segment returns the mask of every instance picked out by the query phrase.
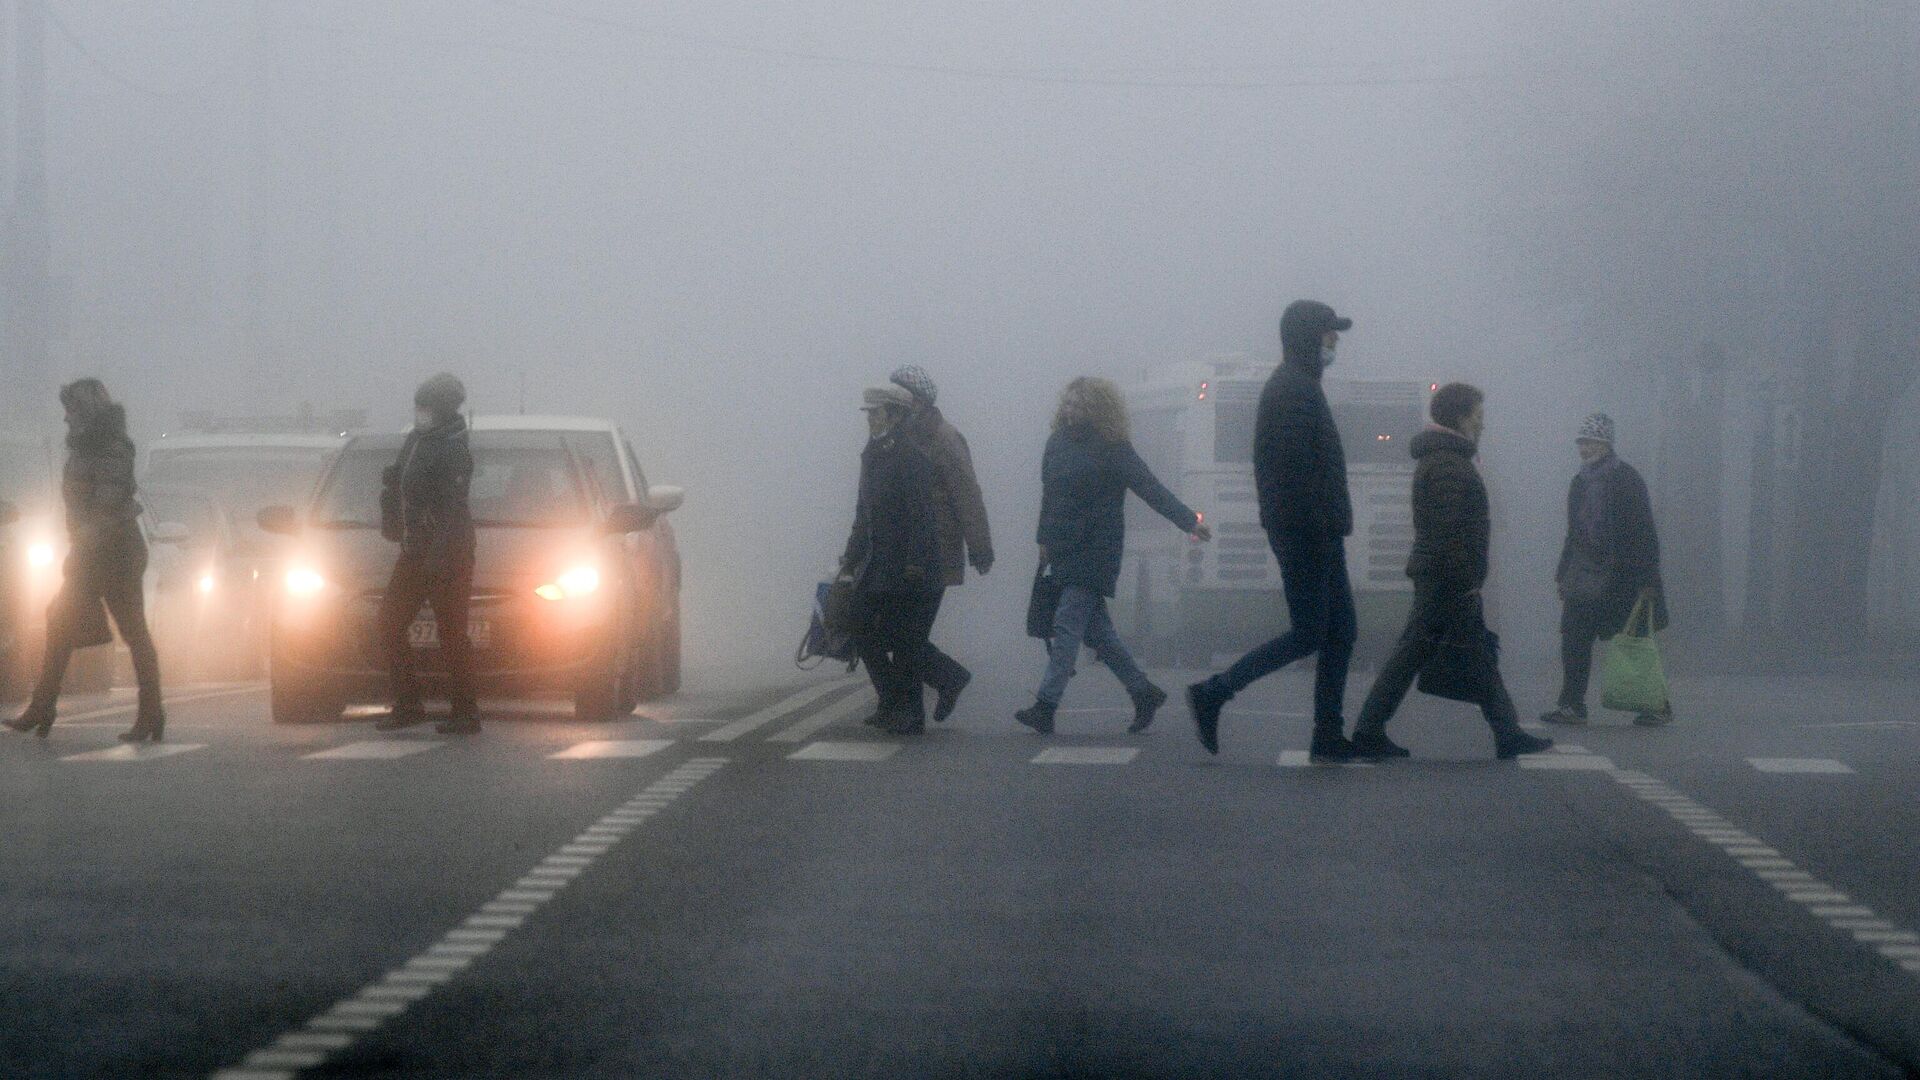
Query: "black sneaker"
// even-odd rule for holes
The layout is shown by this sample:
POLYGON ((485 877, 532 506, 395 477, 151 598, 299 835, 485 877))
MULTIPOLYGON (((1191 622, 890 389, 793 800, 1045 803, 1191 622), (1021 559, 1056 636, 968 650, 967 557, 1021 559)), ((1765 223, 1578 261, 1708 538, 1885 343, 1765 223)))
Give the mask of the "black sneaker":
POLYGON ((1220 713, 1228 698, 1209 688, 1206 682, 1188 685, 1187 696, 1199 741, 1210 754, 1218 754, 1218 728, 1220 713))
POLYGON ((1510 760, 1524 754, 1531 754, 1545 751, 1553 747, 1554 743, 1552 739, 1532 735, 1523 731, 1516 730, 1508 734, 1498 736, 1496 740, 1496 757, 1501 760, 1510 760))
POLYGON ((1134 698, 1135 716, 1128 728, 1128 733, 1135 734, 1144 732, 1152 723, 1158 710, 1168 699, 1168 693, 1156 686, 1150 686, 1146 693, 1134 698))
POLYGON ((970 683, 972 678, 971 673, 967 673, 954 684, 936 688, 936 701, 932 716, 934 722, 945 722, 955 710, 960 695, 970 683))
POLYGON ((1582 704, 1572 706, 1562 706, 1541 715, 1540 720, 1546 723, 1573 726, 1585 725, 1588 721, 1588 712, 1582 704))
POLYGON ((1055 713, 1057 706, 1037 699, 1035 704, 1015 713, 1015 718, 1019 723, 1032 729, 1042 735, 1052 735, 1055 727, 1055 713))
POLYGON ((1357 759, 1356 746, 1337 730, 1316 731, 1310 744, 1309 753, 1310 761, 1321 764, 1333 764, 1349 762, 1357 759))
POLYGON ((1392 741, 1383 729, 1357 730, 1350 742, 1351 752, 1354 757, 1365 760, 1379 760, 1411 757, 1410 751, 1392 741))

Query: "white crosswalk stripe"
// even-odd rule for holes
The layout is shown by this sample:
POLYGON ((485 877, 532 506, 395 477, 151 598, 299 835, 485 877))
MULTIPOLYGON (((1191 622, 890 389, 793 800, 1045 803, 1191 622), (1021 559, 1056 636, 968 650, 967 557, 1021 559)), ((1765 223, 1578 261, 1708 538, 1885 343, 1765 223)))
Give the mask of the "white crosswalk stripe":
POLYGON ((883 761, 893 756, 901 747, 898 743, 839 741, 820 741, 806 745, 788 756, 790 760, 849 762, 874 762, 883 761))
POLYGON ((110 748, 64 756, 59 760, 66 762, 132 763, 157 760, 206 749, 208 744, 152 743, 118 745, 110 748))
POLYGON ((877 698, 870 692, 860 691, 839 702, 770 736, 768 742, 791 743, 803 742, 827 728, 851 719, 877 707, 877 698))
POLYGON ((439 742, 394 739, 359 741, 301 756, 308 760, 392 760, 435 749, 446 744, 439 742))
POLYGON ((705 742, 730 742, 754 731, 777 719, 845 688, 856 680, 849 678, 842 678, 801 690, 765 708, 727 724, 701 737, 705 742))
POLYGON ((1842 761, 1826 758, 1747 758, 1748 763, 1759 772, 1777 774, 1850 774, 1854 771, 1842 761))
POLYGON ((1055 765, 1124 765, 1132 762, 1140 752, 1137 748, 1126 747, 1079 746, 1075 747, 1053 747, 1043 750, 1030 760, 1032 764, 1055 765))

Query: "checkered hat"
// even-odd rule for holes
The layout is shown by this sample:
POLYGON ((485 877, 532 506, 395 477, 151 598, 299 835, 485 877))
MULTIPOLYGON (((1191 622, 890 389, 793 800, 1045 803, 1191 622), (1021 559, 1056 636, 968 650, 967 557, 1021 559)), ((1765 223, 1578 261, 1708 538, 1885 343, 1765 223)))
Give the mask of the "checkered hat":
POLYGON ((929 374, 919 365, 906 365, 894 369, 889 378, 890 382, 903 388, 928 405, 934 404, 937 397, 937 386, 929 374))
POLYGON ((1598 441, 1612 445, 1615 441, 1615 423, 1607 414, 1596 412, 1586 417, 1581 426, 1577 439, 1598 441))

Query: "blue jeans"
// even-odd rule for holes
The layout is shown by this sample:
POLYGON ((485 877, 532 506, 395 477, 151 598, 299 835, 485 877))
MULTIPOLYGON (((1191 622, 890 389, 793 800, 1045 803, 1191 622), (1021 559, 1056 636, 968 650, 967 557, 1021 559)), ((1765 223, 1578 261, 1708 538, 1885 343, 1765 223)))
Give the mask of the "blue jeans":
POLYGON ((1153 685, 1131 656, 1119 637, 1107 609, 1105 597, 1096 591, 1078 586, 1065 586, 1056 611, 1049 646, 1049 661, 1043 681, 1036 695, 1040 701, 1057 707, 1074 672, 1082 643, 1094 650, 1099 659, 1109 667, 1125 687, 1130 696, 1137 698, 1152 691, 1153 685))
POLYGON ((1226 671, 1207 680, 1208 690, 1229 698, 1257 680, 1309 655, 1319 654, 1314 695, 1315 722, 1337 720, 1343 716, 1344 691, 1357 633, 1357 618, 1347 567, 1343 537, 1300 537, 1270 533, 1269 539, 1280 565, 1291 626, 1286 633, 1252 650, 1226 671))

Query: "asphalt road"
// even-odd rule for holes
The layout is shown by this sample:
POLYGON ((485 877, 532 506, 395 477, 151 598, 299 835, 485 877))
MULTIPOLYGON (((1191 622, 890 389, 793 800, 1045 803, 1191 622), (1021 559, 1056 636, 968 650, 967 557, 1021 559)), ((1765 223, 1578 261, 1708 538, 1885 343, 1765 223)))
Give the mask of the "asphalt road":
POLYGON ((1920 807, 1919 681, 1682 680, 1683 721, 1652 732, 1613 722, 1554 732, 1564 749, 1523 765, 1492 761, 1490 737, 1471 708, 1415 698, 1393 730, 1415 758, 1376 767, 1304 767, 1306 673, 1274 679, 1229 707, 1219 758, 1204 754, 1177 702, 1146 735, 1126 736, 1122 694, 1106 672, 1084 666, 1050 740, 1008 720, 1037 674, 1031 648, 972 660, 980 675, 954 721, 916 739, 885 739, 858 724, 870 692, 847 679, 690 680, 691 692, 615 725, 576 724, 564 709, 496 708, 479 738, 374 733, 366 722, 275 728, 259 688, 187 688, 176 695, 164 756, 116 751, 125 701, 73 702, 50 740, 0 738, 0 1076, 452 1077, 671 1076, 1070 1077, 1180 1076, 1845 1077, 1920 1075, 1920 807))

